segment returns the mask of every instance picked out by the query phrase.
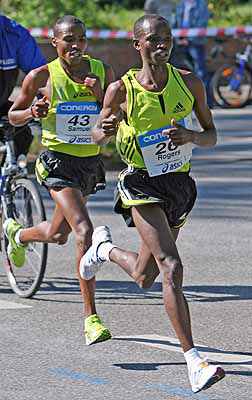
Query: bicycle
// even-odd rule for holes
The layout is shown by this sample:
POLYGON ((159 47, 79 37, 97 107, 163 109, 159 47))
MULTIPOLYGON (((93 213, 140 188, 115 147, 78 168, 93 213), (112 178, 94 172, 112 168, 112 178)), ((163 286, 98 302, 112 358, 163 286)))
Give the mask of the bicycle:
MULTIPOLYGON (((218 106, 225 108, 240 108, 245 106, 249 102, 252 88, 252 39, 249 39, 243 52, 236 54, 234 62, 227 63, 218 68, 213 75, 210 83, 213 97, 218 106)), ((218 44, 211 52, 211 57, 215 58, 220 54, 227 58, 222 45, 218 44)))
POLYGON ((4 266, 10 286, 15 294, 23 298, 30 298, 37 292, 42 282, 44 275, 47 261, 48 245, 45 243, 32 243, 28 244, 26 254, 26 261, 23 267, 19 268, 15 267, 11 262, 7 254, 8 240, 3 231, 3 223, 8 218, 13 218, 19 223, 27 228, 46 220, 45 210, 38 187, 29 177, 26 166, 26 158, 23 154, 16 159, 13 138, 13 133, 14 127, 10 125, 7 119, 1 117, 0 122, 0 130, 3 141, 0 146, 0 153, 2 157, 0 161, 1 171, 1 182, 0 186, 1 204, 1 219, 0 223, 1 231, 1 248, 3 255, 4 266))

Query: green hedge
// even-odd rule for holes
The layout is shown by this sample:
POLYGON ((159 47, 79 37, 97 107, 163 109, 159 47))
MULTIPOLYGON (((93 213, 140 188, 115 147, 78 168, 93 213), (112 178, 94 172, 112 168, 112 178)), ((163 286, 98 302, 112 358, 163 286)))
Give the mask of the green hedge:
MULTIPOLYGON (((143 14, 143 8, 134 8, 132 4, 140 5, 145 3, 141 0, 134 1, 132 0, 123 0, 116 2, 109 0, 103 0, 103 5, 97 0, 60 0, 53 2, 50 0, 2 0, 2 11, 6 14, 24 25, 30 27, 52 27, 57 18, 65 14, 73 14, 84 20, 88 28, 131 30, 135 20, 143 14)), ((252 9, 250 1, 243 1, 243 4, 237 0, 211 0, 209 3, 209 8, 212 14, 212 18, 209 22, 209 26, 227 26, 248 25, 252 24, 252 9)))

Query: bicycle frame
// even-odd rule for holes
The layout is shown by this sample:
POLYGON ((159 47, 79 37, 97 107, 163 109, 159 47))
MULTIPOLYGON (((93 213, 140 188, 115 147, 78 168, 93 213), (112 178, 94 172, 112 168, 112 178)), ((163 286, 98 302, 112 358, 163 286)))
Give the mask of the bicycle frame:
POLYGON ((0 188, 1 202, 5 215, 10 216, 12 211, 11 207, 12 207, 11 193, 10 186, 12 181, 14 177, 22 177, 27 175, 26 168, 22 169, 18 165, 16 158, 13 137, 13 132, 14 128, 10 125, 8 121, 3 118, 0 122, 0 127, 4 132, 5 145, 0 146, 0 152, 4 154, 4 160, 1 166, 1 183, 0 188))
POLYGON ((246 68, 249 68, 249 59, 250 55, 252 52, 252 45, 248 44, 245 49, 244 52, 236 55, 237 69, 234 74, 233 73, 230 82, 230 86, 231 90, 236 91, 238 91, 241 84, 243 75, 246 68))

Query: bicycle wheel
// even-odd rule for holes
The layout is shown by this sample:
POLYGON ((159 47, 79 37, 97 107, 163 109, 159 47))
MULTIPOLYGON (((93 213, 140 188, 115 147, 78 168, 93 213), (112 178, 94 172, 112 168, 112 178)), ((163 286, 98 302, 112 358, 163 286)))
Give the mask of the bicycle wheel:
POLYGON ((244 107, 247 103, 250 97, 252 85, 252 80, 251 75, 249 71, 245 69, 243 73, 239 73, 237 65, 224 65, 219 68, 214 74, 212 78, 211 83, 212 91, 214 99, 219 106, 223 108, 239 108, 244 107))
MULTIPOLYGON (((26 252, 26 261, 23 267, 20 268, 14 267, 8 257, 7 253, 8 239, 2 231, 1 245, 4 259, 4 265, 11 288, 18 296, 26 298, 32 297, 38 290, 43 279, 45 271, 47 259, 48 245, 45 243, 29 243, 26 252)), ((2 218, 12 217, 13 218, 24 227, 27 228, 42 222, 46 219, 44 208, 39 191, 36 184, 26 178, 18 178, 11 183, 11 207, 8 207, 8 216, 4 215, 2 218)))

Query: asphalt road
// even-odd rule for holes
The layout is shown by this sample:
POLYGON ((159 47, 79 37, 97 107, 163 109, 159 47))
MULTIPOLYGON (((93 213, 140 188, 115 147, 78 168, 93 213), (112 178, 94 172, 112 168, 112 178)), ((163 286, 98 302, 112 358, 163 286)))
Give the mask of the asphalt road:
MULTIPOLYGON (((77 400, 81 399, 148 400, 181 400, 188 399, 213 400, 247 400, 252 398, 252 333, 251 310, 252 295, 251 276, 252 248, 251 244, 252 200, 252 107, 241 110, 230 111, 216 110, 214 114, 219 133, 218 146, 212 150, 195 149, 192 166, 192 174, 198 183, 198 199, 190 219, 179 236, 178 245, 185 269, 184 290, 190 306, 195 341, 202 353, 214 361, 222 364, 226 371, 226 378, 205 392, 193 395, 188 382, 186 365, 173 331, 164 311, 160 280, 149 290, 142 291, 115 265, 107 264, 98 275, 97 290, 97 310, 113 333, 113 340, 88 347, 84 345, 82 310, 82 305, 74 268, 74 241, 72 237, 67 245, 50 247, 46 278, 40 292, 31 300, 20 299, 10 291, 2 265, 0 265, 0 400, 77 400)), ((126 229, 120 216, 112 214, 113 194, 117 173, 108 173, 108 189, 90 198, 89 208, 95 225, 108 224, 112 229, 114 241, 121 246, 137 250, 137 236, 134 229, 126 229)), ((49 216, 53 206, 47 195, 45 201, 49 216)))

